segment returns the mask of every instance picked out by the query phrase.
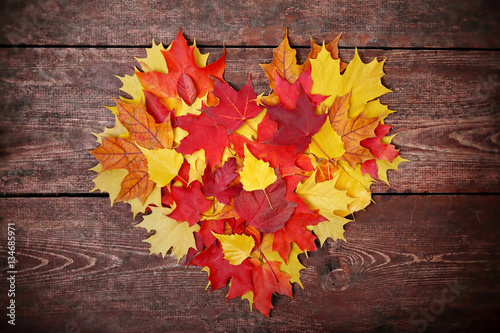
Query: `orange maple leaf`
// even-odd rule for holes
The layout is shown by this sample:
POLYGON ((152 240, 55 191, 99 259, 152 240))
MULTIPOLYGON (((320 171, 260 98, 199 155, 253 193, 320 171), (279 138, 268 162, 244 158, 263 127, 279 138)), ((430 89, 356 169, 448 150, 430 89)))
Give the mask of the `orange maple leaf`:
POLYGON ((118 118, 123 125, 128 131, 132 140, 143 147, 149 149, 172 148, 173 142, 173 131, 169 114, 162 124, 156 124, 154 118, 148 114, 142 100, 137 105, 128 104, 124 102, 115 100, 118 112, 118 118))
POLYGON ((336 133, 340 135, 344 145, 345 153, 337 160, 344 160, 350 164, 350 166, 354 168, 356 164, 365 162, 366 160, 374 158, 370 150, 361 146, 360 141, 377 136, 374 132, 381 118, 377 117, 370 118, 365 116, 364 112, 353 118, 348 117, 350 93, 340 97, 337 96, 328 113, 331 124, 336 133))
POLYGON ((296 54, 296 50, 292 49, 290 46, 287 33, 284 40, 280 43, 278 47, 273 50, 273 61, 269 64, 260 64, 269 80, 269 82, 271 89, 275 89, 275 72, 276 72, 289 83, 292 84, 296 81, 299 76, 303 71, 303 66, 297 64, 296 54))

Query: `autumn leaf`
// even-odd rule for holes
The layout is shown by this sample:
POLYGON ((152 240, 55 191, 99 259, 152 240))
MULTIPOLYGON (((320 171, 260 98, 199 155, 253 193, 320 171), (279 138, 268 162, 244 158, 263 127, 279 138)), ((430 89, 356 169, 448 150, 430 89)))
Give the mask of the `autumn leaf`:
POLYGON ((368 102, 382 95, 391 91, 382 85, 381 79, 384 74, 382 68, 385 61, 379 62, 375 59, 370 64, 363 64, 356 49, 354 58, 349 64, 343 74, 340 74, 340 60, 332 58, 330 53, 323 46, 316 59, 311 59, 311 76, 314 83, 310 93, 329 96, 324 102, 325 106, 330 107, 337 96, 344 96, 351 91, 350 106, 348 116, 352 118, 360 114, 368 102))
POLYGON ((187 221, 191 227, 192 226, 199 222, 201 217, 201 214, 208 210, 211 204, 210 200, 207 200, 201 190, 201 184, 197 181, 195 181, 186 189, 179 187, 172 187, 172 197, 177 206, 173 212, 168 216, 178 221, 187 221))
POLYGON ((332 125, 328 119, 327 119, 321 127, 318 132, 311 137, 311 142, 309 146, 310 152, 317 156, 319 158, 323 158, 327 160, 332 160, 339 157, 343 156, 346 152, 345 148, 345 142, 343 142, 341 136, 333 129, 332 125))
MULTIPOLYGON (((240 91, 236 91, 227 83, 218 81, 214 81, 214 94, 219 100, 218 104, 214 107, 202 109, 202 111, 219 124, 223 124, 226 128, 229 135, 246 123, 248 126, 248 120, 257 116, 264 108, 256 104, 257 95, 254 91, 251 82, 250 75, 247 81, 240 91)), ((256 129, 253 130, 257 133, 256 129)))
POLYGON ((184 154, 191 154, 201 149, 204 149, 207 161, 212 170, 220 161, 225 147, 229 146, 228 136, 224 126, 216 124, 213 120, 203 113, 198 116, 194 116, 190 114, 182 117, 178 117, 178 123, 181 128, 187 131, 189 135, 181 140, 179 147, 177 148, 177 152, 184 154))
POLYGON ((202 190, 207 197, 214 196, 219 201, 227 205, 230 205, 230 199, 235 197, 240 193, 242 186, 241 184, 234 185, 230 185, 238 175, 234 172, 236 167, 236 159, 231 158, 220 168, 216 168, 213 172, 206 168, 203 177, 203 183, 204 185, 202 190))
POLYGON ((222 235, 216 234, 212 232, 215 237, 220 241, 224 255, 224 258, 229 261, 230 264, 235 265, 239 265, 250 256, 250 254, 255 244, 254 240, 251 236, 235 234, 231 235, 222 235))
POLYGON ((256 158, 251 154, 246 145, 245 144, 244 151, 245 157, 244 162, 244 166, 240 173, 240 180, 245 190, 248 191, 263 190, 270 185, 276 181, 277 177, 275 174, 274 169, 270 167, 268 162, 265 162, 256 158))
POLYGON ((276 72, 289 83, 292 84, 296 81, 299 76, 303 71, 303 67, 297 64, 296 55, 296 51, 290 47, 289 42, 287 34, 284 39, 277 48, 273 49, 273 61, 269 64, 260 64, 269 80, 269 84, 271 89, 275 89, 275 84, 274 80, 275 76, 274 73, 276 72))
POLYGON ((376 135, 375 130, 376 129, 381 117, 366 117, 364 111, 350 119, 348 115, 349 105, 348 101, 351 95, 349 93, 342 97, 337 97, 328 112, 331 126, 340 137, 344 145, 345 153, 336 157, 346 161, 353 167, 357 164, 363 163, 369 159, 373 158, 371 151, 362 146, 361 142, 376 135))
POLYGON ((167 117, 174 111, 169 109, 161 102, 161 100, 152 94, 148 91, 144 91, 145 102, 146 110, 154 119, 157 124, 163 123, 167 117))
POLYGON ((149 232, 155 229, 156 233, 144 241, 151 244, 150 250, 150 254, 160 254, 164 257, 171 248, 172 250, 172 254, 176 256, 178 262, 188 252, 189 248, 196 246, 193 232, 200 230, 198 225, 191 226, 186 222, 179 223, 166 215, 171 213, 172 209, 159 207, 151 207, 151 214, 144 216, 144 221, 135 226, 144 228, 149 232))
POLYGON ((282 228, 293 212, 296 205, 295 203, 285 200, 286 188, 286 184, 279 174, 277 180, 272 184, 266 188, 266 191, 253 191, 249 192, 244 190, 240 192, 240 195, 234 198, 234 204, 237 214, 246 220, 259 231, 266 233, 272 233, 282 228))
POLYGON ((145 168, 145 164, 146 158, 139 148, 134 143, 127 139, 123 139, 114 137, 103 137, 101 139, 101 145, 90 152, 99 162, 102 166, 102 172, 114 169, 124 169, 131 171, 145 168))
POLYGON ((296 282, 303 288, 302 282, 300 280, 300 270, 307 268, 302 265, 298 258, 300 254, 305 253, 294 243, 290 243, 289 245, 290 249, 288 258, 284 262, 282 258, 276 251, 265 253, 266 259, 273 261, 281 262, 280 268, 280 272, 287 273, 290 277, 289 282, 292 283, 296 282))
MULTIPOLYGON (((235 280, 238 284, 244 286, 239 288, 243 294, 240 295, 231 295, 234 297, 241 296, 248 291, 253 289, 252 281, 250 276, 251 266, 248 261, 243 261, 239 266, 231 265, 224 257, 221 246, 211 245, 193 258, 190 264, 203 267, 209 267, 210 271, 208 279, 209 279, 212 291, 219 289, 226 286, 228 279, 235 280)), ((238 286, 231 286, 235 288, 238 286)))
POLYGON ((344 232, 344 225, 350 221, 342 217, 337 215, 333 215, 328 221, 321 222, 316 225, 305 227, 309 230, 313 232, 317 236, 320 241, 322 247, 327 238, 331 238, 335 240, 341 239, 345 241, 344 232))
MULTIPOLYGON (((304 70, 310 69, 310 59, 316 59, 320 52, 322 48, 320 45, 316 44, 312 38, 310 40, 311 48, 310 52, 306 60, 302 66, 304 70)), ((330 52, 332 59, 339 59, 338 42, 342 34, 339 34, 336 38, 329 43, 324 46, 326 50, 330 52)), ((344 71, 348 64, 341 61, 340 64, 340 72, 344 71)))
POLYGON ((173 140, 173 131, 170 119, 168 116, 164 122, 160 124, 157 124, 152 116, 147 113, 145 107, 142 102, 135 105, 128 104, 120 101, 114 101, 117 103, 118 117, 120 121, 129 132, 131 140, 145 148, 151 149, 168 148, 172 148, 173 140))
POLYGON ((335 211, 342 211, 347 210, 347 205, 355 200, 347 195, 347 190, 339 190, 335 188, 335 185, 339 176, 338 175, 332 180, 316 183, 315 178, 315 171, 305 182, 298 185, 296 191, 297 195, 302 198, 313 211, 319 210, 319 214, 330 220, 334 220, 335 211))
POLYGON ((296 153, 294 147, 286 145, 281 146, 265 144, 259 142, 255 142, 233 133, 230 136, 230 141, 233 145, 233 148, 239 156, 245 156, 244 147, 247 147, 251 154, 258 159, 269 163, 270 167, 274 169, 280 168, 282 176, 292 175, 301 171, 301 169, 297 166, 295 162, 301 155, 296 153))
POLYGON ((378 123, 374 131, 375 137, 367 138, 361 141, 360 143, 363 147, 368 148, 371 153, 375 157, 380 160, 385 160, 391 163, 399 154, 394 145, 385 143, 382 140, 389 132, 392 126, 381 124, 383 123, 378 123))
POLYGON ((280 262, 266 260, 264 263, 256 259, 249 259, 252 269, 250 273, 254 288, 254 300, 255 308, 263 314, 263 315, 268 316, 271 308, 273 307, 271 301, 271 295, 276 292, 282 294, 292 297, 291 285, 289 282, 291 276, 280 271, 280 262))
POLYGON ((184 161, 183 156, 172 149, 167 148, 163 149, 150 150, 145 148, 139 147, 144 156, 146 157, 148 166, 147 172, 149 173, 150 179, 161 187, 168 185, 177 175, 180 168, 184 161))
POLYGON ((306 229, 306 227, 315 225, 325 220, 322 216, 315 214, 308 214, 300 213, 298 214, 293 214, 289 220, 288 220, 283 228, 275 232, 272 247, 273 250, 278 252, 286 264, 290 254, 291 244, 294 243, 298 245, 302 251, 308 250, 313 251, 317 250, 314 241, 317 238, 306 229))
POLYGON ((312 135, 316 134, 324 123, 327 116, 326 114, 318 116, 315 113, 315 106, 309 99, 301 87, 296 103, 295 110, 290 110, 284 107, 280 104, 267 107, 270 119, 278 123, 279 129, 272 139, 265 142, 274 145, 295 145, 297 152, 302 151, 310 142, 312 135))

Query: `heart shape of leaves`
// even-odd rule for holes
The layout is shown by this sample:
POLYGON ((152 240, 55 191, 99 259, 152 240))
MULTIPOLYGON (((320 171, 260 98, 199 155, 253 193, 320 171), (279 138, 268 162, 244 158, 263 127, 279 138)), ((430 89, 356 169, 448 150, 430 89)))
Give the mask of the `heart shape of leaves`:
POLYGON ((150 254, 166 255, 169 251, 179 260, 185 256, 185 264, 204 267, 212 291, 229 284, 228 300, 240 296, 267 317, 272 307, 271 295, 277 293, 292 296, 291 284, 297 282, 301 287, 300 272, 304 268, 299 257, 305 251, 316 251, 316 238, 322 246, 328 238, 344 240, 344 225, 350 221, 347 217, 369 205, 371 198, 370 185, 377 180, 387 181, 387 171, 406 161, 391 143, 392 136, 387 136, 392 127, 385 124, 386 117, 393 112, 379 101, 380 96, 391 91, 381 84, 383 62, 362 63, 357 51, 349 65, 338 58, 338 37, 329 44, 321 46, 311 41, 311 50, 306 61, 300 66, 286 36, 273 53, 272 63, 262 65, 272 90, 269 95, 257 95, 249 78, 239 92, 224 81, 225 53, 213 63, 207 64, 208 54, 202 54, 194 44, 190 47, 179 29, 178 36, 167 49, 154 43, 132 76, 121 77, 122 88, 131 98, 122 97, 110 109, 116 117, 116 125, 96 135, 99 146, 90 152, 100 163, 91 170, 98 172, 94 189, 109 193, 111 204, 121 201, 130 203, 134 215, 150 211, 137 226, 156 232, 145 241, 151 244, 150 254))

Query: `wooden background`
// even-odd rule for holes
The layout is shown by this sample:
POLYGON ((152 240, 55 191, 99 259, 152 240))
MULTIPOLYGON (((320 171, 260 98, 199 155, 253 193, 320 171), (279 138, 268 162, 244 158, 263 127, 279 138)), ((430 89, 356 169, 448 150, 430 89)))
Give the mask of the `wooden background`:
POLYGON ((20 332, 222 332, 245 331, 434 332, 489 331, 500 325, 499 193, 500 139, 499 89, 500 55, 499 5, 497 0, 269 1, 246 0, 176 1, 125 0, 121 1, 3 0, 0 12, 0 88, 1 92, 0 163, 1 273, 0 330, 15 331, 7 322, 7 223, 16 223, 17 268, 16 295, 16 328, 20 332), (102 106, 112 104, 111 97, 117 97, 120 83, 113 75, 131 74, 135 56, 144 57, 152 39, 170 44, 180 26, 190 42, 195 37, 203 52, 211 52, 209 62, 221 56, 223 43, 227 48, 226 79, 239 89, 251 72, 256 92, 266 92, 267 81, 258 64, 270 62, 273 48, 280 43, 288 26, 291 44, 298 49, 299 62, 308 54, 309 38, 331 41, 341 31, 341 59, 351 61, 356 46, 364 61, 387 58, 383 83, 395 92, 384 97, 382 101, 398 112, 387 119, 397 134, 394 141, 404 156, 413 162, 402 164, 399 172, 390 172, 391 186, 380 184, 373 187, 375 203, 356 215, 356 221, 346 226, 347 243, 330 241, 302 262, 309 267, 301 273, 305 290, 294 284, 294 299, 276 296, 270 318, 249 310, 245 300, 224 301, 227 289, 205 294, 206 274, 195 267, 185 268, 171 258, 148 257, 147 232, 132 227, 142 219, 133 220, 127 205, 119 204, 110 209, 107 195, 91 193, 93 172, 86 171, 97 163, 86 151, 96 146, 93 134, 114 123, 111 113, 102 106))

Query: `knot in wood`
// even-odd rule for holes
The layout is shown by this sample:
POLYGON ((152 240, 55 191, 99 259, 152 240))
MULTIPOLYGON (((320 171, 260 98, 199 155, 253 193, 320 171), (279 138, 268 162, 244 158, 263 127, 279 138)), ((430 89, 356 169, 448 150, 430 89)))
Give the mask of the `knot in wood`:
POLYGON ((333 269, 326 277, 325 286, 329 289, 335 291, 342 291, 348 288, 349 283, 351 276, 351 270, 349 266, 342 260, 340 260, 338 268, 333 269))

